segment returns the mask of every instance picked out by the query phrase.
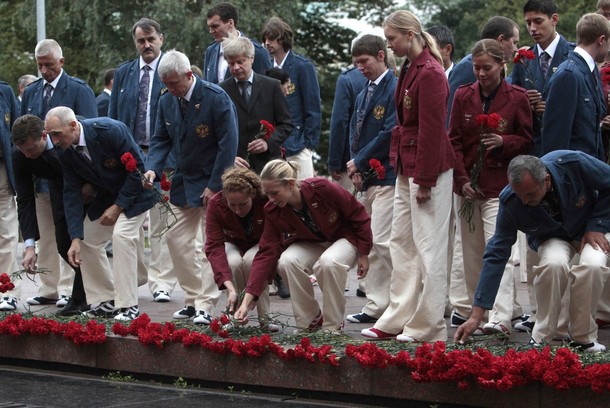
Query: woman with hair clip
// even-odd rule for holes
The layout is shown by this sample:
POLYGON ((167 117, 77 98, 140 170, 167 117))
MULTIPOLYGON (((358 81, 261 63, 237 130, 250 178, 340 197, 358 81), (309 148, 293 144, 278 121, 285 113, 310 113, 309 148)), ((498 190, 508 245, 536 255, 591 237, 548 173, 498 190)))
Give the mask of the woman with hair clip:
POLYGON ((309 178, 297 182, 298 163, 274 160, 266 164, 261 173, 262 187, 270 201, 265 207, 266 220, 259 250, 254 259, 243 302, 235 314, 236 318, 246 323, 248 310, 252 310, 263 290, 277 272, 288 282, 297 330, 328 330, 333 332, 342 330, 345 308, 344 290, 348 271, 357 263, 358 278, 363 278, 368 270, 368 255, 372 246, 372 236, 369 217, 364 208, 348 191, 324 178, 309 178), (312 273, 316 276, 323 295, 323 308, 320 307, 314 296, 314 291, 309 278, 312 273))
MULTIPOLYGON (((246 286, 254 257, 259 248, 259 243, 265 223, 264 207, 267 202, 267 198, 262 192, 260 179, 254 172, 248 169, 235 167, 227 169, 222 177, 222 190, 216 194, 209 200, 206 215, 206 236, 205 251, 214 273, 214 279, 220 290, 227 289, 227 306, 229 313, 233 313, 240 293, 246 286)), ((261 325, 270 331, 279 331, 279 326, 272 323, 268 316, 270 308, 270 301, 268 292, 266 287, 261 293, 257 305, 258 317, 261 325)))
POLYGON ((397 174, 394 201, 394 209, 390 245, 390 251, 393 267, 391 277, 389 306, 373 328, 361 330, 364 336, 375 339, 395 339, 404 342, 448 340, 444 316, 447 281, 447 251, 449 220, 452 198, 452 171, 454 156, 445 126, 449 90, 441 59, 433 38, 423 30, 419 21, 411 12, 400 10, 387 17, 383 25, 388 46, 397 57, 407 57, 400 72, 395 94, 395 102, 397 110, 397 125, 393 128, 390 152, 390 162, 397 174))
MULTIPOLYGON (((482 259, 487 241, 494 235, 499 204, 499 194, 508 183, 506 170, 511 159, 521 154, 526 154, 532 149, 532 116, 525 90, 507 83, 502 76, 506 64, 501 44, 494 39, 482 39, 472 49, 473 68, 477 82, 457 88, 451 113, 449 133, 456 158, 454 174, 454 192, 459 196, 458 201, 462 213, 457 222, 457 233, 461 234, 463 253, 465 283, 471 305, 483 264, 482 259)), ((516 300, 516 290, 513 271, 514 266, 512 258, 506 265, 494 307, 489 313, 489 321, 482 328, 486 334, 510 334, 511 320, 520 316, 522 311, 516 300)), ((466 310, 455 309, 460 316, 470 316, 470 308, 466 310)))

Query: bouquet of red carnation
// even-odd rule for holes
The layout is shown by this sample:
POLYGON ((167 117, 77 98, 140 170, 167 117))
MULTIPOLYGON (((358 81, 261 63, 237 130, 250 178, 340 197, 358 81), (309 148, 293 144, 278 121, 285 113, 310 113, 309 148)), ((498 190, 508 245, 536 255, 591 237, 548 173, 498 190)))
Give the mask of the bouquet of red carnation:
POLYGON ((357 192, 362 190, 367 182, 372 179, 376 177, 376 178, 381 180, 385 179, 386 173, 385 167, 381 163, 378 159, 372 158, 369 162, 370 169, 362 174, 362 183, 360 189, 355 188, 353 194, 355 196, 357 192))
POLYGON ((0 276, 0 293, 5 293, 14 289, 15 287, 14 283, 11 280, 8 274, 3 272, 0 276))
MULTIPOLYGON (((259 121, 260 125, 259 133, 255 136, 254 140, 261 139, 265 139, 263 140, 267 141, 270 139, 272 135, 275 130, 275 126, 270 122, 265 120, 261 120, 259 121)), ((250 152, 248 152, 246 156, 246 159, 249 163, 250 159, 250 152)))
MULTIPOLYGON (((480 137, 487 133, 493 132, 498 130, 503 119, 498 113, 493 113, 489 114, 481 114, 476 116, 476 122, 480 129, 480 137)), ((478 183, 483 164, 484 157, 486 148, 481 139, 478 145, 477 152, 477 157, 470 173, 470 183, 473 190, 478 191, 478 183)), ((458 213, 461 216, 468 222, 470 232, 474 232, 474 226, 472 219, 474 212, 474 201, 470 199, 466 199, 460 209, 458 213)))
POLYGON ((522 64, 526 72, 525 82, 531 84, 531 88, 528 87, 529 90, 535 88, 535 84, 532 73, 530 67, 529 61, 534 60, 535 58, 535 53, 531 50, 523 49, 519 49, 513 60, 513 64, 522 64))
MULTIPOLYGON (((171 214, 172 218, 170 221, 169 217, 166 222, 166 226, 159 232, 158 237, 160 237, 172 227, 177 221, 176 215, 175 215, 168 202, 168 198, 153 185, 152 190, 156 198, 157 202, 161 204, 160 212, 171 214)), ((133 155, 128 151, 121 156, 121 161, 127 171, 131 173, 137 172, 143 182, 149 182, 138 167, 137 162, 133 155)), ((168 179, 165 173, 163 173, 161 184, 161 189, 167 191, 171 190, 171 183, 168 179)))

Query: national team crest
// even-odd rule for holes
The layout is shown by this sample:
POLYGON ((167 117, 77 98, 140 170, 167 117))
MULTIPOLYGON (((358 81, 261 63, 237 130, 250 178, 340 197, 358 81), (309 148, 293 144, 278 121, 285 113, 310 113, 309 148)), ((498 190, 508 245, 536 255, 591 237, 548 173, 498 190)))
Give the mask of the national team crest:
POLYGON ((289 86, 288 87, 288 95, 290 95, 294 93, 296 89, 295 84, 291 82, 289 86))
POLYGON ((378 105, 374 107, 373 111, 374 117, 378 120, 382 119, 384 115, 385 111, 385 110, 384 106, 380 105, 378 105))
POLYGON ((337 223, 338 215, 336 211, 334 211, 329 215, 328 220, 328 221, 330 224, 334 224, 336 221, 337 223))
POLYGON ((103 161, 103 166, 106 168, 112 169, 117 167, 118 165, 119 167, 119 161, 114 158, 108 158, 103 161))
POLYGON ((202 124, 201 124, 197 126, 195 130, 198 137, 203 138, 207 137, 209 133, 209 129, 208 125, 202 124))
POLYGON ((584 194, 581 194, 577 197, 575 205, 577 208, 581 208, 586 204, 587 200, 584 194))
POLYGON ((501 119, 498 124, 498 128, 496 129, 500 132, 502 132, 506 131, 508 125, 508 121, 505 119, 501 119))
POLYGON ((406 88, 405 93, 403 100, 404 105, 406 109, 410 109, 412 105, 412 99, 409 95, 408 92, 410 91, 407 89, 406 88))

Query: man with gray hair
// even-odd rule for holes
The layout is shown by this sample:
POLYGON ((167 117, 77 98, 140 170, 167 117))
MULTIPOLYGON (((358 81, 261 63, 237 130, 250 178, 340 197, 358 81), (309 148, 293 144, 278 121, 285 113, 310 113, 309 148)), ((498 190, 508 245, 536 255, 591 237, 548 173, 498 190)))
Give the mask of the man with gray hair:
POLYGON ((30 74, 25 74, 18 79, 18 89, 19 93, 18 98, 18 102, 21 103, 22 98, 25 91, 25 88, 31 83, 37 80, 37 76, 30 74))
POLYGON ((148 181, 144 186, 151 187, 154 181, 160 179, 168 154, 172 151, 178 152, 170 193, 170 205, 178 220, 165 236, 179 284, 185 293, 185 307, 174 314, 174 318, 182 319, 194 317, 194 323, 208 324, 212 322, 211 312, 221 294, 214 283, 212 270, 207 259, 198 255, 202 243, 197 237, 200 232, 205 242, 205 208, 209 198, 222 189, 221 177, 225 169, 232 166, 236 156, 238 141, 237 112, 229 96, 218 86, 198 78, 192 73, 190 60, 183 53, 173 50, 164 54, 158 66, 159 76, 169 91, 160 98, 155 132, 151 140, 146 166, 148 170, 144 175, 148 181))
POLYGON ((526 155, 518 156, 510 162, 508 170, 509 185, 501 193, 495 234, 488 242, 483 259, 483 267, 475 294, 471 316, 456 332, 454 339, 463 343, 478 328, 486 310, 491 309, 507 262, 519 230, 527 234, 529 246, 540 256, 540 263, 534 267, 534 288, 538 303, 537 320, 532 332, 530 344, 536 346, 552 341, 556 335, 563 294, 569 295, 569 332, 572 346, 588 352, 598 352, 606 350, 605 346, 597 342, 596 308, 609 273, 608 261, 610 232, 610 165, 584 153, 576 151, 558 150, 539 158, 526 155), (580 254, 580 261, 571 267, 570 262, 576 254, 580 254))

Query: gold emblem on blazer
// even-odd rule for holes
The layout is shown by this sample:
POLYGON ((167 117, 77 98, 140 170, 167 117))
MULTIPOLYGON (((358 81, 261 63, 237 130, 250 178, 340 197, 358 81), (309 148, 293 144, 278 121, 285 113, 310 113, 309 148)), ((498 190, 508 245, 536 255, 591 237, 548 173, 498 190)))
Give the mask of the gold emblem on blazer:
POLYGON ((103 166, 110 169, 115 168, 118 166, 119 166, 119 161, 114 158, 108 158, 103 161, 103 166))
POLYGON ((293 94, 296 90, 295 84, 291 82, 289 86, 288 87, 288 95, 289 95, 293 94))
POLYGON ((581 194, 577 197, 575 205, 577 208, 581 208, 586 204, 587 200, 584 194, 581 194))
POLYGON ((380 105, 378 105, 374 107, 373 111, 374 117, 378 120, 382 119, 383 116, 385 112, 385 110, 384 106, 380 105))
POLYGON ((198 137, 203 138, 207 137, 209 133, 209 129, 208 125, 202 124, 201 124, 196 127, 196 133, 198 137))
POLYGON ((405 93, 403 100, 404 107, 407 109, 410 109, 412 105, 412 99, 409 95, 408 92, 410 91, 407 89, 406 88, 405 93))
POLYGON ((10 113, 6 112, 8 113, 5 113, 4 120, 5 118, 5 122, 8 126, 10 123, 10 117, 11 119, 10 113))
POLYGON ((164 95, 168 90, 165 86, 164 88, 161 88, 160 93, 160 95, 164 95))
POLYGON ((501 119, 498 125, 497 131, 502 132, 506 131, 508 125, 508 121, 505 119, 501 119))
POLYGON ((336 211, 334 211, 329 215, 328 220, 328 221, 330 224, 334 224, 337 221, 338 217, 338 215, 336 211))

